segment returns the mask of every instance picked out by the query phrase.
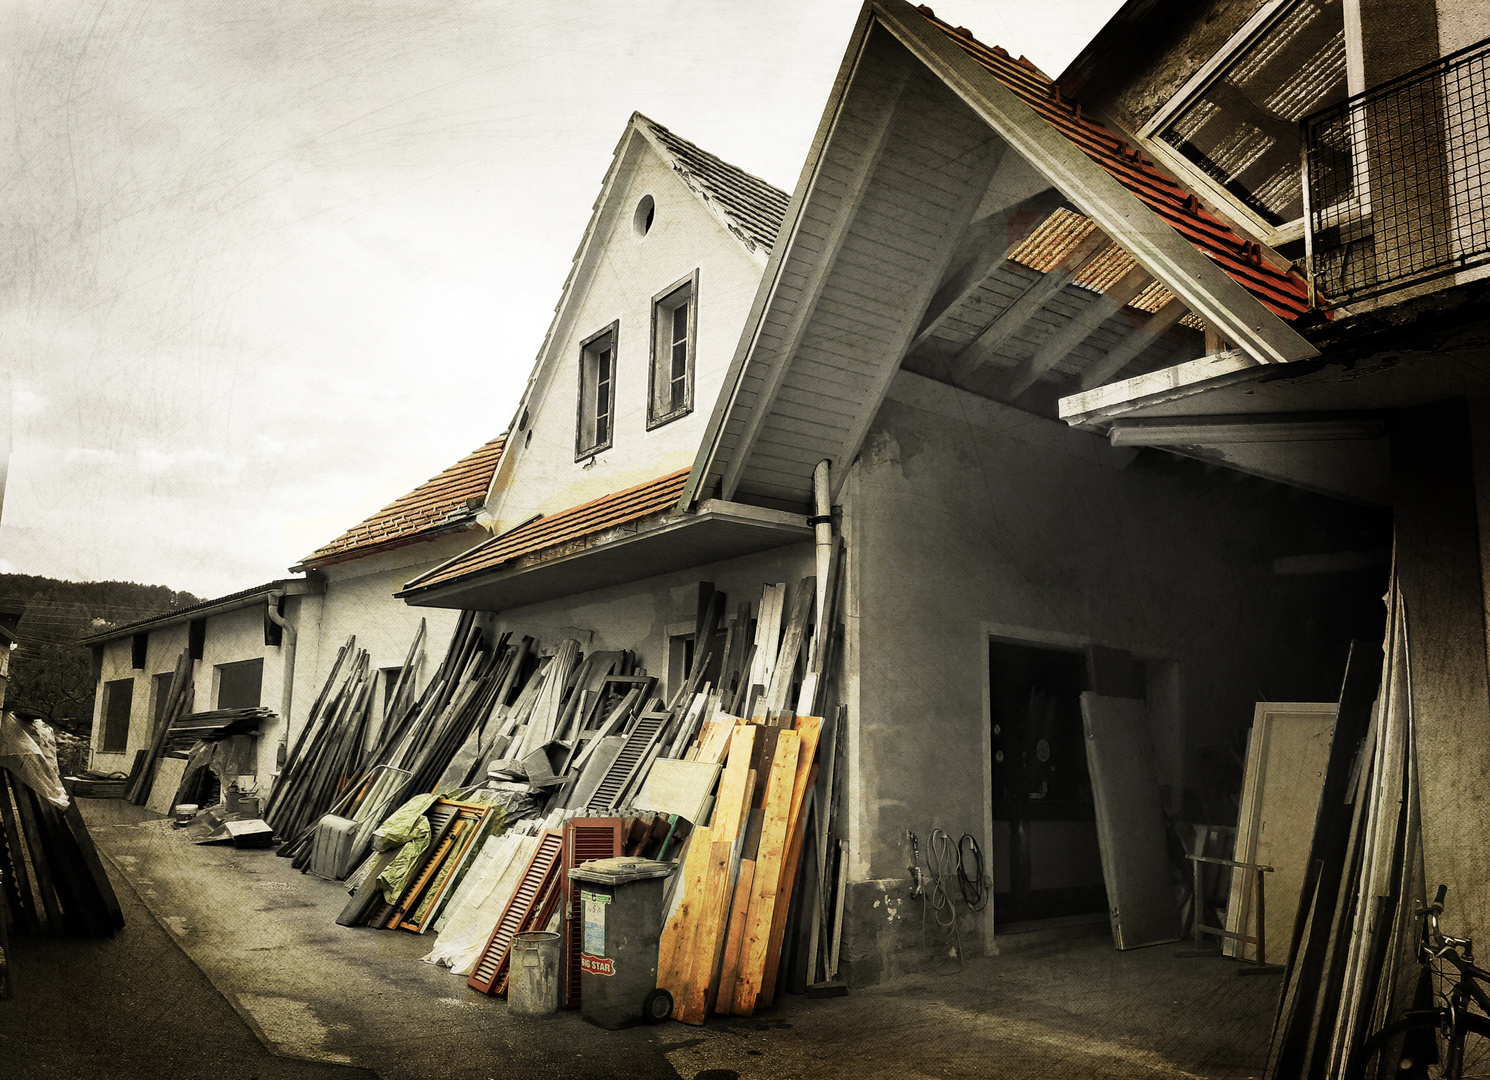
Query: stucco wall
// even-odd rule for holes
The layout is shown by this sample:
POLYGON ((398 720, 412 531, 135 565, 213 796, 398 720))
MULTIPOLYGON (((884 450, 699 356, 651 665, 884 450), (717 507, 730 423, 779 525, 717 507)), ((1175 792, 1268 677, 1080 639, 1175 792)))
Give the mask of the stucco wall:
MULTIPOLYGON (((994 863, 997 854, 990 827, 987 688, 989 636, 1033 643, 1096 644, 1177 665, 1178 716, 1157 722, 1159 783, 1170 785, 1178 805, 1199 747, 1236 744, 1258 700, 1333 700, 1337 694, 1349 632, 1329 625, 1344 579, 1280 577, 1273 573, 1273 557, 1349 546, 1356 512, 1310 497, 1300 498, 1224 471, 1151 468, 1101 439, 902 372, 850 476, 846 515, 851 557, 850 661, 859 671, 850 776, 853 909, 859 917, 848 949, 858 983, 923 959, 919 903, 907 906, 907 830, 974 834, 994 863)), ((970 919, 964 938, 974 945, 985 928, 970 919)), ((1356 596, 1353 611, 1380 606, 1373 598, 1356 596)))
POLYGON ((510 434, 489 510, 502 531, 540 512, 552 513, 691 465, 759 281, 763 266, 706 210, 684 182, 637 136, 621 162, 613 194, 599 213, 589 259, 581 264, 540 358, 529 393, 510 434), (646 430, 653 297, 698 270, 693 412, 652 430, 646 430), (585 463, 574 461, 581 342, 619 320, 613 445, 585 463), (645 236, 638 236, 632 220, 638 201, 647 194, 656 202, 653 224, 645 236))

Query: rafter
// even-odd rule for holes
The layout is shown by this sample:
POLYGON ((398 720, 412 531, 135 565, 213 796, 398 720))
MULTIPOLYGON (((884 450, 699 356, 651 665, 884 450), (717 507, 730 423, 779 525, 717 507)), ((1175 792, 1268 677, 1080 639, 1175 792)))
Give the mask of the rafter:
POLYGON ((954 382, 965 378, 994 355, 998 347, 1020 330, 1052 297, 1073 280, 1076 275, 1111 244, 1101 229, 1094 229, 1057 266, 1043 274, 1036 280, 957 355, 953 362, 952 377, 954 382))
POLYGON ((950 316, 957 312, 977 294, 995 269, 1006 262, 1009 254, 1044 222, 1054 210, 1069 207, 1069 203, 1054 189, 1047 189, 981 221, 975 221, 969 231, 977 229, 985 233, 983 243, 975 253, 941 285, 924 315, 920 329, 907 350, 912 353, 933 336, 950 316))
POLYGON ((1087 369, 1080 381, 1081 390, 1086 390, 1101 385, 1113 377, 1141 352, 1180 321, 1190 308, 1176 296, 1133 329, 1101 359, 1087 369))
POLYGON ((1044 342, 1024 365, 1012 383, 1009 400, 1016 398, 1027 390, 1105 322, 1151 283, 1153 277, 1142 265, 1136 265, 1108 290, 1093 297, 1082 310, 1063 324, 1044 342))

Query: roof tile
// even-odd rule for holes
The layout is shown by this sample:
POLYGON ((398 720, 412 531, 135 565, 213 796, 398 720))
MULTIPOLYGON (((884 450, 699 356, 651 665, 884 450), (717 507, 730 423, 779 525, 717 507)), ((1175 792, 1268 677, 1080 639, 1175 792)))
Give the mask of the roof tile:
POLYGON ((505 445, 505 434, 491 440, 459 461, 301 560, 298 568, 324 567, 364 556, 375 551, 412 542, 443 524, 453 512, 472 508, 471 500, 484 500, 505 445))
POLYGON ((544 553, 556 555, 616 527, 666 512, 676 505, 689 472, 685 469, 562 511, 527 522, 493 538, 408 584, 406 590, 421 589, 450 582, 479 572, 497 569, 522 557, 544 553))
POLYGON ((776 240, 790 197, 787 193, 721 159, 646 117, 638 117, 644 121, 673 157, 678 172, 695 191, 718 207, 739 229, 745 238, 768 252, 776 240))
POLYGON ((1300 277, 1263 261, 1255 262, 1243 250, 1244 240, 1226 224, 1199 205, 1198 200, 1124 139, 1082 113, 1081 105, 1065 101, 1057 84, 1022 57, 1014 61, 1004 49, 983 44, 962 28, 955 28, 937 18, 924 4, 919 9, 922 15, 1108 173, 1282 319, 1292 321, 1310 310, 1307 284, 1300 277))

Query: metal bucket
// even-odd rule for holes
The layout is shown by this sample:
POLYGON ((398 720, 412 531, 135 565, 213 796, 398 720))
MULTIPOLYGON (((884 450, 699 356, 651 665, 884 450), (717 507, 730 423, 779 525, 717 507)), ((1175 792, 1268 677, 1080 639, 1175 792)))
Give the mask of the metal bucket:
POLYGON ((524 932, 515 935, 512 945, 507 998, 509 1014, 532 1017, 552 1015, 557 1012, 559 996, 560 935, 552 932, 524 932))

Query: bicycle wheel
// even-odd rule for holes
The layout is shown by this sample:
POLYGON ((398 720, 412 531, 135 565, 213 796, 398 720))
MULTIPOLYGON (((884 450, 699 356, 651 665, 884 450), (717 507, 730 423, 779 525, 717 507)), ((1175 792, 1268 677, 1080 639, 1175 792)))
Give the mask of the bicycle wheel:
POLYGON ((1455 1069, 1439 1011, 1414 1012, 1386 1026, 1369 1038, 1363 1046, 1352 1075, 1368 1080, 1423 1078, 1430 1080, 1490 1080, 1490 1018, 1474 1013, 1462 1014, 1461 1019, 1464 1028, 1462 1061, 1455 1069))

